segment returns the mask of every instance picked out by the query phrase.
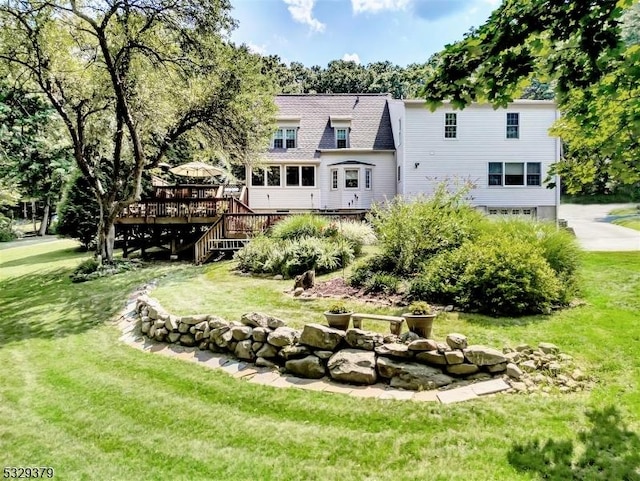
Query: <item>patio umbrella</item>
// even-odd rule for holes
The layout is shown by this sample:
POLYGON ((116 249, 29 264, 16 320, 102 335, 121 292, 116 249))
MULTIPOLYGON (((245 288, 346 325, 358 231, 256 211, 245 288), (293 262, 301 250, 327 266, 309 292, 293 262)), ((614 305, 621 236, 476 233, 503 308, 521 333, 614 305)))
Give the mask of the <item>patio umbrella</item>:
POLYGON ((197 178, 207 178, 225 174, 225 172, 221 169, 212 165, 199 161, 194 161, 179 165, 170 169, 170 172, 179 176, 197 178))

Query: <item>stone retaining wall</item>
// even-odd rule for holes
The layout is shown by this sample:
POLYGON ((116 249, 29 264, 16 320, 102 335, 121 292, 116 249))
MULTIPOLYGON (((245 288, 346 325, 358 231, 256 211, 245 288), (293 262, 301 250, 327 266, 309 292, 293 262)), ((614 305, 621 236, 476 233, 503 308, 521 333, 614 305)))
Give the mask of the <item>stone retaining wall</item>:
POLYGON ((455 333, 449 334, 444 342, 421 338, 410 331, 398 336, 356 329, 338 330, 319 324, 306 324, 302 330, 288 327, 283 320, 257 312, 245 313, 239 322, 226 320, 214 315, 175 316, 165 311, 158 301, 142 294, 137 300, 136 309, 142 333, 153 340, 218 352, 231 353, 240 360, 251 362, 259 366, 276 368, 300 377, 313 379, 327 376, 338 382, 361 384, 388 383, 393 387, 412 390, 425 390, 451 387, 476 380, 499 376, 510 382, 515 391, 535 391, 541 384, 561 386, 561 390, 579 390, 584 387, 585 377, 579 370, 573 368, 571 357, 560 353, 554 344, 541 343, 536 350, 526 345, 501 350, 479 345, 469 345, 465 335, 455 333))

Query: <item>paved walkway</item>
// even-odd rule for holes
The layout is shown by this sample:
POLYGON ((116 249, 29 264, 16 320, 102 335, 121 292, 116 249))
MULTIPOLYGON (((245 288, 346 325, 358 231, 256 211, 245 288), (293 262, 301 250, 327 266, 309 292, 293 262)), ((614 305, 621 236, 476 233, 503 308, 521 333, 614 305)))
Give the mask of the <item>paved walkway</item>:
POLYGON ((592 205, 560 204, 559 217, 568 221, 568 226, 573 229, 582 248, 588 251, 633 251, 640 250, 640 231, 635 230, 610 223, 609 212, 618 208, 632 207, 638 204, 620 204, 592 205))
POLYGON ((252 364, 239 361, 229 356, 182 346, 151 341, 141 334, 135 311, 135 299, 131 298, 116 325, 123 333, 120 340, 133 347, 152 353, 197 363, 208 368, 221 370, 233 377, 257 384, 280 388, 297 388, 307 390, 344 394, 362 398, 374 398, 382 400, 391 400, 425 402, 436 402, 447 404, 469 400, 510 389, 509 385, 502 379, 497 378, 443 391, 437 390, 415 392, 393 388, 381 383, 369 386, 359 386, 337 383, 325 378, 318 380, 305 379, 283 374, 276 370, 257 367, 252 364))

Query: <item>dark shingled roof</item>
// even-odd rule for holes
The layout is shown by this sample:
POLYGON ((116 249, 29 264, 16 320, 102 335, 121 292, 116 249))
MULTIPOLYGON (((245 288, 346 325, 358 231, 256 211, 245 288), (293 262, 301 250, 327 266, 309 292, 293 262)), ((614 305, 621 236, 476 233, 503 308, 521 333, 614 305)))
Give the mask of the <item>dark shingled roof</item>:
POLYGON ((349 148, 356 149, 391 150, 395 149, 387 101, 391 97, 385 94, 291 94, 276 96, 276 104, 279 109, 278 117, 300 117, 297 148, 291 149, 270 149, 266 157, 274 159, 306 159, 318 157, 317 149, 335 149, 335 134, 330 121, 331 116, 351 117, 349 137, 349 148))

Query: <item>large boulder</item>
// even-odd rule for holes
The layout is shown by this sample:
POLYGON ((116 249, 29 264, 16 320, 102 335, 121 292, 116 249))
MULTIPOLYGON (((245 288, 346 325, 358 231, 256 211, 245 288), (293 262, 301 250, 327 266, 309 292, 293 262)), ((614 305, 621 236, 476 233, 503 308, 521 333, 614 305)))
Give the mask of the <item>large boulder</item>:
POLYGON ((432 351, 419 352, 416 356, 416 360, 423 362, 427 364, 438 365, 446 365, 447 363, 445 354, 440 353, 436 350, 432 351))
POLYGON ((305 325, 299 340, 299 344, 304 344, 322 350, 329 350, 333 351, 345 337, 345 333, 346 332, 318 324, 312 323, 305 325))
POLYGON ((447 385, 453 382, 453 378, 446 375, 439 369, 421 364, 410 362, 402 362, 383 357, 378 357, 377 362, 378 373, 382 377, 391 379, 390 383, 392 387, 414 390, 427 390, 447 385))
POLYGON ((436 341, 432 339, 427 339, 421 338, 410 342, 408 345, 408 349, 414 351, 433 351, 437 350, 438 346, 436 341))
POLYGON ((451 349, 463 349, 467 348, 468 344, 467 337, 461 334, 457 333, 452 333, 446 336, 446 342, 451 349))
POLYGON ((312 354, 301 359, 288 360, 285 364, 286 370, 297 376, 305 378, 316 379, 322 378, 325 374, 325 368, 323 362, 317 357, 312 354))
POLYGON ((278 347, 282 347, 296 343, 300 334, 299 331, 289 327, 279 327, 268 335, 267 342, 272 345, 278 347))
POLYGON ((191 326, 192 325, 194 326, 204 321, 208 321, 208 316, 205 314, 201 314, 199 315, 183 316, 180 318, 180 322, 191 326))
POLYGON ((373 352, 354 349, 344 349, 334 354, 329 360, 327 364, 330 376, 337 381, 361 384, 374 384, 377 379, 375 354, 373 352))
POLYGON ((463 350, 466 359, 471 363, 480 366, 487 366, 504 363, 508 361, 504 354, 496 349, 478 345, 473 345, 463 350))
POLYGON ((380 333, 353 328, 346 331, 346 340, 349 345, 354 348, 372 351, 378 346, 383 345, 383 337, 380 333))
POLYGON ((257 312, 249 312, 251 313, 246 313, 241 316, 241 323, 246 326, 253 327, 261 327, 268 328, 268 323, 269 315, 257 312))
POLYGON ((267 328, 259 327, 257 327, 253 329, 252 334, 253 339, 258 342, 266 342, 268 336, 272 331, 271 329, 267 328))
POLYGON ((276 357, 278 353, 278 349, 274 346, 270 344, 266 343, 256 352, 256 356, 260 358, 274 358, 276 357))
POLYGON ((243 340, 238 342, 236 346, 234 351, 235 355, 238 359, 252 361, 256 358, 255 354, 252 350, 252 342, 249 340, 243 340))
POLYGON ((283 347, 279 352, 279 356, 286 360, 296 359, 305 357, 313 353, 311 351, 307 346, 296 344, 283 347))
POLYGON ((249 326, 243 325, 237 326, 239 325, 233 325, 231 329, 232 338, 236 341, 244 341, 250 339, 252 334, 253 329, 249 326))

